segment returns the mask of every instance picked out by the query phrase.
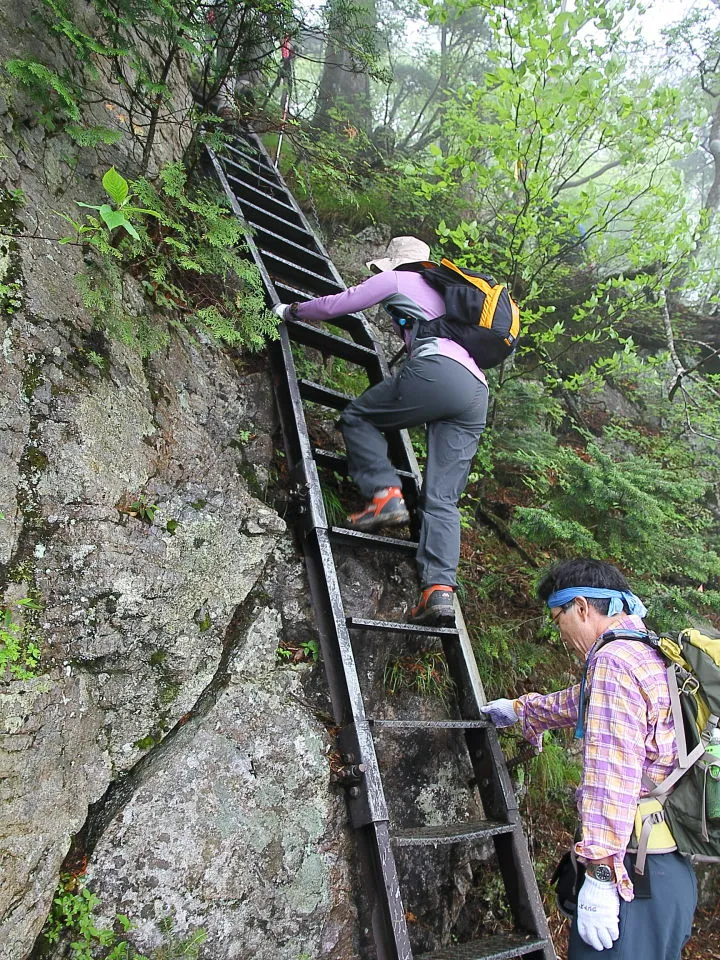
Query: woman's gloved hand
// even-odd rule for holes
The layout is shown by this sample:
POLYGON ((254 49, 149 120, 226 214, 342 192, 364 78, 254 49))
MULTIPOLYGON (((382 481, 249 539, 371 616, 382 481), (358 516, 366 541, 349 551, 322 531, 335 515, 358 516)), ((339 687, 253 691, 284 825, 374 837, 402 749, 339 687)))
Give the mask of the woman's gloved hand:
POLYGON ((517 722, 518 718, 514 708, 512 699, 501 698, 489 702, 480 708, 481 712, 487 715, 488 719, 497 727, 507 727, 517 722))
POLYGON ((615 881, 600 881, 586 875, 578 896, 577 909, 577 922, 578 932, 583 941, 597 951, 612 948, 613 942, 619 938, 619 916, 620 900, 615 881))
POLYGON ((271 312, 278 316, 281 320, 291 319, 290 314, 290 304, 277 303, 271 308, 271 312))

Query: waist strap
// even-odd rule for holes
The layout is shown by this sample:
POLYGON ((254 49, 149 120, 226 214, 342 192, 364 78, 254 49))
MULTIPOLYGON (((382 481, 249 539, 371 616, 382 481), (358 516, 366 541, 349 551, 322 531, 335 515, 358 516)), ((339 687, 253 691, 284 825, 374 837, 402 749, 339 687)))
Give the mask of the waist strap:
POLYGON ((632 838, 627 852, 636 854, 635 872, 642 876, 645 869, 645 863, 647 855, 667 853, 677 850, 677 846, 670 830, 665 820, 663 806, 661 800, 651 797, 645 797, 638 802, 636 813, 632 838))

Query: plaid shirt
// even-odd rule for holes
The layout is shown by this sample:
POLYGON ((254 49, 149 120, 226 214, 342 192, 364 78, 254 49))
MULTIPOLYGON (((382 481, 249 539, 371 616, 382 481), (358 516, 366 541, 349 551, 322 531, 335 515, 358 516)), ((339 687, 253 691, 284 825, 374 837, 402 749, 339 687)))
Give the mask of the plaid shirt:
MULTIPOLYGON (((626 900, 633 900, 633 887, 623 863, 624 854, 631 837, 637 801, 649 791, 642 786, 642 773, 658 784, 677 765, 677 750, 665 666, 660 655, 643 643, 631 640, 617 640, 596 651, 597 643, 588 654, 585 732, 583 743, 583 777, 576 795, 584 839, 574 846, 578 856, 590 861, 613 857, 619 893, 626 900)), ((575 726, 578 719, 580 683, 547 696, 530 692, 514 702, 525 738, 541 749, 543 731, 575 726)), ((639 617, 626 615, 617 618, 608 629, 647 630, 639 617)))

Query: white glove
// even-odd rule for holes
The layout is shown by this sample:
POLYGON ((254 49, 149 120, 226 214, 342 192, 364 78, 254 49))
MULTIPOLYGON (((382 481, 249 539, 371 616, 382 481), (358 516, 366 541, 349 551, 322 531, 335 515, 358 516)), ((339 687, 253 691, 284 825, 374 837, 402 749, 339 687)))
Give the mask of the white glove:
POLYGON ((277 303, 272 308, 272 312, 276 315, 282 320, 286 320, 286 312, 289 311, 290 306, 289 304, 277 303))
POLYGON ((513 700, 502 698, 491 701, 480 708, 481 712, 486 714, 489 720, 497 727, 507 727, 517 722, 518 718, 513 705, 513 700))
POLYGON ((597 951, 612 948, 613 942, 619 938, 619 913, 620 903, 616 883, 599 881, 586 875, 578 896, 577 909, 577 922, 578 932, 583 941, 597 951))

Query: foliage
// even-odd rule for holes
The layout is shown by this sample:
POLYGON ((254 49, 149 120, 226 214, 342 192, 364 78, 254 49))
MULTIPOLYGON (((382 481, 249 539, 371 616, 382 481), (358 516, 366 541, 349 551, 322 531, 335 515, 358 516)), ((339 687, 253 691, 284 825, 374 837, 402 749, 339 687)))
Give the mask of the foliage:
POLYGON ((204 188, 188 189, 186 171, 179 161, 163 168, 155 182, 142 178, 130 183, 112 168, 103 176, 103 185, 110 202, 97 205, 77 201, 80 206, 97 212, 80 221, 69 219, 78 241, 88 244, 94 253, 94 273, 79 277, 79 287, 85 303, 103 325, 126 342, 137 344, 145 355, 167 342, 167 333, 153 325, 143 313, 136 317, 123 308, 122 269, 127 270, 140 282, 143 290, 166 314, 170 321, 205 330, 212 338, 230 345, 260 350, 266 338, 276 335, 277 320, 266 309, 259 275, 256 268, 241 256, 244 229, 231 212, 204 188))
POLYGON ((448 702, 454 690, 454 686, 444 654, 436 652, 429 652, 415 656, 407 655, 387 662, 384 673, 384 683, 389 692, 394 694, 404 689, 413 690, 423 695, 437 698, 444 702, 448 702))
POLYGON ((284 639, 278 646, 276 652, 276 658, 277 662, 282 664, 289 663, 295 664, 305 662, 315 663, 319 660, 320 654, 320 650, 319 641, 313 637, 306 640, 294 640, 284 639))
POLYGON ((702 499, 708 484, 694 476, 679 474, 641 456, 613 460, 594 443, 589 443, 582 456, 570 447, 559 447, 549 462, 533 458, 532 466, 521 454, 516 463, 534 469, 532 480, 544 502, 539 507, 517 507, 514 532, 540 545, 598 557, 610 557, 644 577, 685 577, 703 581, 720 574, 720 558, 712 551, 708 551, 704 536, 712 521, 702 499))
POLYGON ((577 758, 568 754, 568 743, 557 742, 562 735, 561 731, 544 733, 541 752, 531 759, 528 771, 529 792, 536 801, 541 801, 549 796, 562 800, 567 797, 569 788, 576 788, 580 781, 581 765, 577 758))
POLYGON ((329 525, 334 526, 341 525, 346 516, 347 512, 337 492, 325 484, 322 491, 324 507, 329 525))
MULTIPOLYGON (((507 620, 490 624, 488 616, 472 621, 469 629, 473 651, 482 669, 483 684, 489 697, 504 695, 505 691, 519 689, 524 681, 532 677, 538 666, 548 660, 548 650, 543 646, 526 638, 516 620, 507 620)), ((473 593, 468 598, 468 609, 474 609, 476 604, 481 603, 486 586, 493 592, 499 588, 495 575, 491 574, 482 579, 476 591, 473 583, 468 589, 473 593)))
POLYGON ((54 112, 65 118, 77 122, 80 118, 79 91, 67 76, 62 77, 46 66, 34 60, 12 59, 5 63, 5 68, 9 74, 26 87, 33 99, 44 106, 45 110, 40 116, 51 130, 55 128, 54 112))
POLYGON ((101 904, 101 900, 74 876, 63 875, 42 934, 42 939, 47 946, 63 942, 68 945, 70 960, 95 960, 100 949, 104 960, 198 960, 200 947, 206 940, 205 930, 200 929, 181 941, 173 936, 173 923, 170 917, 164 918, 157 924, 164 938, 164 944, 153 951, 149 957, 140 954, 124 936, 132 930, 132 922, 123 914, 116 913, 113 928, 104 927, 96 915, 96 910, 101 904))
POLYGON ((403 160, 389 159, 382 148, 364 133, 353 128, 350 136, 347 126, 325 131, 320 138, 314 130, 307 132, 300 126, 290 128, 281 159, 282 171, 300 202, 309 206, 316 217, 332 231, 354 232, 373 224, 380 224, 392 234, 421 233, 432 231, 443 217, 459 207, 456 191, 448 190, 442 201, 429 205, 423 197, 421 187, 424 178, 403 160))
POLYGON ((26 88, 43 109, 38 119, 52 132, 62 128, 82 147, 113 143, 125 135, 137 143, 142 173, 148 170, 159 126, 186 125, 198 130, 205 116, 204 107, 211 103, 228 75, 242 75, 254 58, 259 44, 274 44, 274 38, 291 34, 297 29, 289 0, 260 0, 251 4, 238 0, 222 0, 210 9, 189 0, 118 0, 110 5, 103 0, 92 0, 88 10, 79 9, 71 0, 43 0, 44 22, 76 64, 72 76, 60 76, 46 65, 35 60, 10 60, 5 66, 8 73, 26 88), (179 101, 176 95, 178 74, 186 72, 188 63, 196 63, 195 90, 200 109, 191 100, 179 101), (85 124, 86 104, 104 102, 112 127, 85 124))
POLYGON ((27 680, 37 675, 40 658, 40 648, 26 614, 20 621, 15 618, 15 612, 35 611, 40 609, 39 602, 29 597, 19 600, 13 605, 0 605, 0 680, 9 675, 12 679, 27 680))
POLYGON ((118 508, 121 512, 133 517, 135 517, 152 525, 158 505, 150 501, 146 494, 142 494, 126 506, 122 505, 118 508))

